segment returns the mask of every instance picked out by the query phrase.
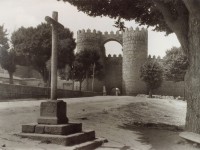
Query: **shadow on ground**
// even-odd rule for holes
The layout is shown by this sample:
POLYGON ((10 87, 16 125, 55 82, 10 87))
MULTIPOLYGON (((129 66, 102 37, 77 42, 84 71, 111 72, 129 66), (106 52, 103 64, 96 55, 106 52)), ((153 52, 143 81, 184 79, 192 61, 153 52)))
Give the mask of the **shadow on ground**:
POLYGON ((134 133, 137 132, 140 136, 141 137, 136 140, 142 143, 151 145, 151 150, 199 150, 200 147, 197 145, 193 143, 189 143, 189 142, 179 137, 179 134, 182 130, 183 132, 183 126, 177 126, 164 124, 152 123, 147 123, 135 122, 132 124, 124 124, 118 128, 122 128, 121 129, 133 131, 134 133))

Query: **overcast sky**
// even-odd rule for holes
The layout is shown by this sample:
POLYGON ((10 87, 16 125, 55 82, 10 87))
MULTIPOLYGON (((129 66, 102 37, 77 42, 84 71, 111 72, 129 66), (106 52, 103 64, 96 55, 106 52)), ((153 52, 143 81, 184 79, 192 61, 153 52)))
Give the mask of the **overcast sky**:
MULTIPOLYGON (((59 15, 59 21, 66 27, 73 31, 75 37, 78 30, 91 28, 91 30, 95 29, 103 32, 108 31, 108 32, 113 31, 118 31, 114 26, 113 28, 114 20, 103 17, 104 18, 96 17, 97 18, 90 17, 85 14, 81 12, 78 12, 76 8, 67 3, 61 2, 63 1, 58 2, 57 0, 0 0, 0 25, 4 24, 4 28, 8 29, 8 33, 11 34, 15 30, 22 26, 27 27, 32 26, 36 26, 44 21, 45 16, 51 16, 52 11, 58 11, 59 15)), ((148 45, 148 53, 152 55, 156 55, 156 56, 160 55, 161 57, 165 55, 165 51, 170 48, 174 46, 180 47, 180 45, 175 35, 173 34, 166 37, 164 33, 153 32, 152 29, 147 29, 149 30, 148 45)), ((116 42, 106 43, 106 48, 112 51, 113 54, 116 49, 122 48, 119 44, 112 44, 116 42)), ((126 22, 126 27, 138 27, 133 21, 131 22, 126 22)))

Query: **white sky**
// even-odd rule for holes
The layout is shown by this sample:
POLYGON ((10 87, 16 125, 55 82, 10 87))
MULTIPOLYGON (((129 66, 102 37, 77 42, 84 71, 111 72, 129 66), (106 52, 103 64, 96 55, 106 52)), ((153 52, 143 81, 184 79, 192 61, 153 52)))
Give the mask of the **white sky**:
MULTIPOLYGON (((95 29, 103 32, 108 31, 108 32, 113 31, 118 31, 114 26, 113 28, 114 20, 103 17, 104 18, 96 17, 97 18, 90 17, 85 14, 81 12, 78 12, 76 8, 67 3, 61 2, 63 1, 58 2, 57 0, 0 0, 0 25, 4 24, 4 28, 8 29, 8 33, 11 34, 15 30, 22 26, 27 27, 32 26, 36 26, 44 21, 45 16, 51 16, 52 11, 58 11, 59 15, 59 21, 66 27, 73 31, 75 37, 78 30, 91 28, 91 30, 95 29)), ((173 46, 179 47, 180 45, 175 35, 173 34, 166 37, 164 33, 153 32, 149 28, 148 47, 148 52, 149 54, 163 57, 165 54, 165 50, 169 49, 173 46)), ((117 44, 113 45, 111 41, 111 43, 106 44, 106 47, 114 53, 118 53, 114 50, 121 48, 121 46, 117 44)), ((126 22, 126 27, 137 27, 137 24, 133 22, 126 22)))

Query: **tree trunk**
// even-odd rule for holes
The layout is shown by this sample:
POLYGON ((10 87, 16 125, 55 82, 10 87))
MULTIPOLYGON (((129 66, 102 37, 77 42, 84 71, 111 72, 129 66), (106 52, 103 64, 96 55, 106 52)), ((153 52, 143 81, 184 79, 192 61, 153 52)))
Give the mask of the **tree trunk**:
POLYGON ((74 83, 75 83, 73 78, 72 83, 72 91, 74 91, 74 83))
MULTIPOLYGON (((47 69, 43 69, 39 71, 42 77, 44 84, 45 87, 49 87, 49 84, 51 84, 51 82, 49 82, 49 75, 50 71, 49 74, 47 69)), ((51 76, 50 77, 51 79, 51 76)))
POLYGON ((149 98, 152 98, 152 89, 149 89, 149 98))
POLYGON ((88 71, 86 71, 86 91, 89 91, 89 84, 88 71))
POLYGON ((198 133, 200 134, 200 15, 198 14, 192 15, 190 15, 189 22, 189 57, 190 65, 185 77, 186 85, 186 95, 187 105, 186 124, 186 130, 189 131, 193 132, 198 133))
MULTIPOLYGON (((51 85, 51 73, 52 72, 48 71, 48 74, 47 87, 49 87, 50 89, 51 85)), ((43 80, 44 80, 44 79, 43 78, 43 80)))
POLYGON ((92 85, 92 93, 94 90, 94 85, 95 73, 95 62, 93 65, 93 72, 92 85))
POLYGON ((9 84, 13 84, 14 83, 13 80, 13 73, 10 73, 9 71, 9 84))
POLYGON ((80 85, 79 87, 79 91, 81 91, 82 87, 82 81, 79 81, 80 85))

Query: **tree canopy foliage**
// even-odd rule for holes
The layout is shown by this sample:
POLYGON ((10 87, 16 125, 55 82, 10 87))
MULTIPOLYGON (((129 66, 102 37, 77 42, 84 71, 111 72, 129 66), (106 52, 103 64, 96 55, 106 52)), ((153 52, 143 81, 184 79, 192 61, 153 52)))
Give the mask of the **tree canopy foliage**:
POLYGON ((174 47, 169 50, 166 51, 166 55, 163 59, 163 62, 165 78, 168 80, 177 82, 182 81, 184 81, 184 79, 189 63, 187 58, 183 53, 181 49, 182 48, 178 48, 174 47))
POLYGON ((76 54, 73 69, 71 71, 72 73, 71 78, 75 80, 80 82, 80 91, 81 89, 81 85, 85 78, 87 81, 89 77, 90 78, 91 78, 93 74, 93 67, 95 67, 94 74, 95 72, 95 77, 99 79, 102 79, 103 73, 102 69, 104 68, 100 62, 100 56, 98 52, 94 50, 90 50, 86 49, 76 54))
MULTIPOLYGON (((48 77, 49 77, 47 68, 46 63, 50 58, 51 56, 52 36, 51 27, 49 24, 43 23, 35 27, 30 27, 26 28, 22 27, 20 28, 12 34, 11 41, 13 45, 14 49, 17 54, 17 55, 25 57, 24 58, 20 65, 30 65, 42 75, 44 81, 47 82, 48 77)), ((68 29, 66 28, 63 30, 59 30, 59 35, 58 33, 59 38, 58 53, 58 69, 60 69, 64 68, 66 64, 67 64, 71 65, 74 59, 74 50, 76 45, 75 40, 73 37, 73 33, 68 29)))
POLYGON ((141 80, 142 79, 146 84, 147 88, 149 92, 149 96, 152 97, 152 91, 155 89, 159 88, 161 86, 163 79, 163 69, 159 63, 155 60, 148 60, 148 62, 147 60, 141 68, 140 73, 141 80))

